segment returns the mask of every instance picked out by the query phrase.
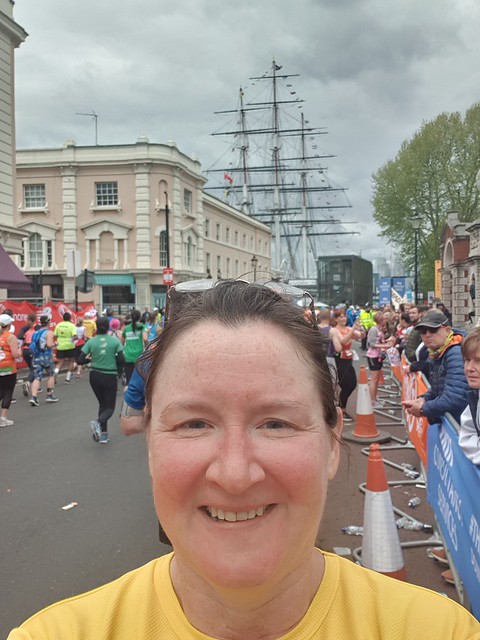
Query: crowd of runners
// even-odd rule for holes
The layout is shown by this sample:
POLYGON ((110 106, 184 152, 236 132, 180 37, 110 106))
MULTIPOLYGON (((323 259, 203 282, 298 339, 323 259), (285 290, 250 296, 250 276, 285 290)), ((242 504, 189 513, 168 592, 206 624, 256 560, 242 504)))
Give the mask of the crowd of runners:
POLYGON ((87 367, 90 384, 98 402, 98 417, 90 422, 93 438, 101 444, 108 443, 108 421, 114 413, 119 379, 126 390, 135 367, 135 363, 146 347, 160 332, 164 323, 164 311, 156 309, 142 313, 134 308, 125 316, 116 317, 110 307, 99 316, 95 310, 90 310, 73 321, 70 312, 64 312, 62 321, 54 326, 49 315, 28 314, 26 324, 19 328, 15 326, 14 314, 6 308, 0 316, 0 427, 13 426, 14 422, 10 415, 11 405, 16 403, 17 378, 20 377, 23 396, 27 398, 32 408, 40 406, 40 394, 44 393, 45 403, 55 403, 59 401, 56 391, 60 372, 64 373, 63 384, 70 384, 73 377, 82 378, 87 367))

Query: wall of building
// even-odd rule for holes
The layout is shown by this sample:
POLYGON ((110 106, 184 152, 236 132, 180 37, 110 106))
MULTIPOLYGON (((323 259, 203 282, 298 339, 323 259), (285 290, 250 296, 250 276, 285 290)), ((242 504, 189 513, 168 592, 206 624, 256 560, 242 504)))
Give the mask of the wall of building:
MULTIPOLYGON (((181 153, 174 143, 150 144, 146 138, 140 138, 136 144, 83 147, 77 147, 73 141, 67 141, 62 149, 17 150, 17 196, 16 225, 29 235, 24 244, 24 268, 27 275, 37 273, 41 267, 46 284, 50 275, 61 276, 64 287, 64 300, 73 300, 75 293, 75 278, 67 273, 67 256, 73 252, 80 253, 80 268, 93 271, 105 281, 109 278, 118 281, 124 276, 125 283, 135 281, 135 303, 137 307, 151 307, 163 285, 163 267, 167 266, 164 241, 168 215, 169 237, 169 266, 173 268, 175 282, 207 276, 208 263, 212 277, 234 277, 251 269, 251 258, 256 255, 259 269, 270 270, 270 228, 203 192, 204 180, 199 161, 181 153), (30 250, 32 233, 41 238, 42 261, 30 250), (115 194, 98 200, 98 189, 115 189, 115 194), (30 196, 38 192, 45 194, 38 201, 30 196), (217 224, 220 229, 218 240, 216 234, 217 224)), ((103 305, 102 290, 98 286, 93 292, 96 304, 103 305)))

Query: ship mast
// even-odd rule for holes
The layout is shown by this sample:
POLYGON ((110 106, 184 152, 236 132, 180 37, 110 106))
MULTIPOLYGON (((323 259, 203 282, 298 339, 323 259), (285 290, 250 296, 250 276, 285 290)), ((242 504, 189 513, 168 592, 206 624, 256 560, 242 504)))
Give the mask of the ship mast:
POLYGON ((271 90, 266 101, 246 101, 244 90, 240 88, 239 104, 236 110, 217 111, 218 114, 237 114, 235 130, 218 132, 211 135, 232 136, 235 141, 233 148, 239 152, 236 167, 229 165, 228 170, 212 168, 207 173, 224 172, 224 180, 229 181, 222 186, 206 186, 210 190, 223 189, 229 198, 237 196, 237 206, 244 213, 272 227, 272 268, 276 271, 283 270, 283 266, 287 265, 285 275, 309 278, 309 269, 319 253, 315 236, 342 235, 356 233, 340 229, 336 232, 328 232, 323 225, 343 225, 351 223, 333 219, 332 210, 351 207, 345 197, 343 205, 336 199, 336 192, 344 193, 346 189, 332 187, 326 175, 326 167, 319 166, 319 159, 334 156, 310 151, 317 147, 308 142, 327 131, 309 126, 302 111, 300 120, 292 114, 291 109, 299 106, 305 100, 299 99, 288 80, 300 74, 284 74, 274 59, 270 68, 261 76, 251 78, 252 86, 269 81, 271 90), (326 208, 331 214, 325 219, 320 219, 315 212, 326 208), (300 146, 293 147, 288 138, 299 138, 300 146), (293 126, 282 121, 284 114, 294 121, 293 126), (263 111, 270 113, 269 120, 255 113, 263 111), (287 91, 293 96, 286 99, 280 94, 287 91))

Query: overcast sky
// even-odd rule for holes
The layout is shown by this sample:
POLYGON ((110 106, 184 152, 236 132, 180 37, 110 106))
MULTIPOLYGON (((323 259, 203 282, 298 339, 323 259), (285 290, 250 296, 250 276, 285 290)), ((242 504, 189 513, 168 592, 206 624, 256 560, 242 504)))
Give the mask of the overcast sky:
POLYGON ((371 174, 396 155, 403 141, 413 136, 424 120, 432 120, 442 111, 464 111, 480 99, 480 41, 479 34, 480 2, 475 0, 238 0, 234 3, 219 0, 16 0, 14 18, 30 35, 16 52, 16 87, 17 147, 22 148, 61 146, 70 137, 80 145, 95 144, 92 119, 74 114, 96 112, 98 116, 98 144, 133 144, 141 135, 158 144, 174 140, 183 153, 196 155, 206 170, 226 151, 223 141, 210 135, 222 125, 215 111, 236 107, 239 87, 248 85, 250 77, 264 74, 274 57, 284 73, 301 74, 292 80, 298 96, 305 100, 304 111, 311 125, 326 127, 329 134, 322 138, 322 149, 337 156, 328 161, 329 175, 338 185, 346 187, 352 208, 344 212, 345 220, 358 220, 359 237, 341 236, 335 245, 340 252, 358 252, 370 259, 378 255, 391 259, 392 248, 377 238, 371 204, 371 174))

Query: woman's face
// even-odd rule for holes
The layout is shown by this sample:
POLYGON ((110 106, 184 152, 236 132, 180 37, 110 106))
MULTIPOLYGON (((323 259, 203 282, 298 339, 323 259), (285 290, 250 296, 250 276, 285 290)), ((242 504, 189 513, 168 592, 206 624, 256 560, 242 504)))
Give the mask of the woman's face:
POLYGON ((347 319, 346 314, 343 314, 343 313, 337 317, 337 323, 341 326, 345 326, 347 321, 347 319))
POLYGON ((322 401, 312 369, 289 336, 277 326, 255 322, 235 328, 227 328, 213 321, 206 321, 195 326, 173 344, 156 376, 151 403, 151 421, 148 441, 150 470, 157 513, 174 547, 176 562, 210 584, 227 587, 257 586, 268 582, 277 583, 309 562, 325 501, 328 481, 334 476, 338 465, 339 448, 324 420, 322 401))

